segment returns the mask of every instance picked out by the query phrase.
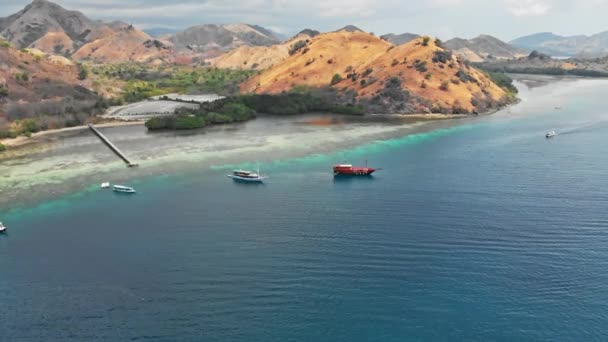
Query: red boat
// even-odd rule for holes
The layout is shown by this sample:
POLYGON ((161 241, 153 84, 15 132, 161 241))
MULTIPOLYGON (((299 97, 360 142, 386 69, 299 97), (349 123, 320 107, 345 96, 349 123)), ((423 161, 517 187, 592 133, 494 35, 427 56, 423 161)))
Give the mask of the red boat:
POLYGON ((340 175, 364 176, 368 176, 377 170, 369 167, 352 167, 354 165, 346 164, 333 165, 333 171, 335 176, 340 175))

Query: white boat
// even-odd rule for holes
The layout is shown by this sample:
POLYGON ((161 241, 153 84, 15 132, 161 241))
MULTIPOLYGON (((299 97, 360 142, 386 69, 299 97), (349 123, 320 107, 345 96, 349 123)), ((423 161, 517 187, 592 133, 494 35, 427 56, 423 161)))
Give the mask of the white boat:
POLYGON ((228 175, 229 178, 231 178, 236 181, 261 183, 268 177, 260 175, 259 166, 257 172, 257 173, 251 171, 243 170, 234 170, 233 173, 228 175))
POLYGON ((556 134, 556 132, 552 131, 545 134, 546 138, 550 138, 555 136, 556 134))
POLYGON ((133 188, 121 185, 114 185, 113 187, 113 191, 121 193, 125 193, 132 194, 136 193, 135 189, 133 189, 133 188))
POLYGON ((101 183, 101 188, 103 189, 110 188, 110 182, 105 182, 101 183))
POLYGON ((8 227, 4 226, 2 222, 0 222, 0 233, 2 233, 6 232, 7 228, 8 227))

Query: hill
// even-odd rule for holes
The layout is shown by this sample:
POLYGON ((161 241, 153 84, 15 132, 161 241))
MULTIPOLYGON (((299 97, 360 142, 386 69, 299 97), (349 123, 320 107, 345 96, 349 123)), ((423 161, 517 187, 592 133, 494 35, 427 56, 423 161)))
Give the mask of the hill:
POLYGON ((304 30, 297 35, 282 43, 269 46, 241 46, 216 58, 211 60, 211 64, 219 68, 238 69, 264 70, 282 61, 297 50, 299 46, 303 46, 310 41, 313 37, 312 35, 317 35, 320 33, 310 30, 304 30))
POLYGON ((467 60, 474 62, 480 62, 488 58, 511 59, 521 57, 527 55, 524 51, 489 35, 481 35, 475 38, 469 39, 455 38, 447 41, 443 44, 459 56, 467 60))
POLYGON ((417 35, 419 34, 407 33, 397 35, 395 34, 389 34, 383 35, 382 34, 381 39, 385 40, 395 45, 401 45, 409 42, 421 36, 417 35))
POLYGON ((27 48, 34 48, 49 53, 70 56, 76 59, 91 59, 96 61, 118 63, 128 61, 154 60, 165 56, 167 44, 160 44, 148 35, 130 25, 121 22, 105 23, 91 20, 81 13, 76 11, 69 11, 58 5, 45 0, 35 0, 22 10, 8 17, 0 18, 0 34, 18 49, 27 48))
POLYGON ((363 30, 354 25, 347 25, 343 27, 333 32, 364 32, 363 30))
POLYGON ((84 87, 85 82, 79 80, 79 68, 71 63, 62 61, 60 57, 47 55, 35 50, 28 51, 14 49, 5 42, 0 42, 0 137, 5 137, 10 127, 15 131, 19 132, 19 120, 30 118, 36 118, 34 125, 41 129, 57 127, 63 127, 70 122, 79 122, 89 115, 83 113, 92 113, 99 100, 98 96, 84 87))
POLYGON ((308 88, 329 89, 344 94, 354 95, 347 101, 365 104, 370 111, 380 113, 417 113, 430 112, 461 113, 482 112, 507 101, 505 91, 492 82, 486 75, 465 63, 427 37, 420 38, 400 46, 395 46, 366 32, 342 32, 324 33, 312 39, 301 49, 281 62, 253 77, 241 85, 242 93, 275 94, 308 88))
POLYGON ((45 0, 35 0, 20 11, 8 17, 0 18, 0 34, 7 40, 19 49, 24 48, 31 47, 39 41, 58 41, 57 50, 72 52, 77 48, 96 36, 102 28, 101 24, 89 19, 80 12, 66 10, 60 6, 45 0))
POLYGON ((574 57, 591 58, 602 57, 608 55, 608 31, 604 31, 590 36, 580 35, 566 37, 547 32, 539 33, 521 37, 511 41, 511 44, 529 50, 534 50, 557 57, 574 57))
POLYGON ((280 43, 280 39, 274 36, 271 31, 258 26, 245 24, 235 24, 219 25, 208 24, 191 27, 181 32, 176 33, 167 39, 173 43, 176 49, 181 51, 188 50, 198 52, 225 52, 241 46, 269 46, 275 44, 280 43))

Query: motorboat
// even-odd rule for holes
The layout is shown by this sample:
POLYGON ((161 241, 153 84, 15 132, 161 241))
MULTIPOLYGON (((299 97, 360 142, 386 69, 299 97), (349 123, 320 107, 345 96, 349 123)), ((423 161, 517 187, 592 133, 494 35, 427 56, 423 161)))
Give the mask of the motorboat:
POLYGON ((257 172, 255 172, 244 170, 239 169, 232 172, 232 174, 229 174, 228 177, 231 178, 236 181, 249 182, 261 183, 262 182, 268 177, 260 175, 259 166, 257 172))
POLYGON ((135 189, 131 187, 120 185, 114 185, 113 187, 113 191, 116 192, 123 193, 132 194, 136 193, 135 189))
POLYGON ((101 188, 104 189, 110 188, 111 184, 110 186, 110 182, 105 182, 101 183, 101 188))
POLYGON ((547 133, 546 133, 545 137, 548 138, 554 137, 556 134, 556 132, 552 131, 547 133))
POLYGON ((7 231, 7 227, 2 224, 4 223, 0 222, 0 233, 3 233, 7 231))

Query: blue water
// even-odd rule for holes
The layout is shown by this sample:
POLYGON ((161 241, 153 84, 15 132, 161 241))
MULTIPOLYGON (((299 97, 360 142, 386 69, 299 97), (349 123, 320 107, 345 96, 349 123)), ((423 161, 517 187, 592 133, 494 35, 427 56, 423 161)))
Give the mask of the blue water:
MULTIPOLYGON (((534 89, 521 93, 525 100, 512 111, 445 129, 364 145, 353 149, 262 165, 271 177, 265 186, 233 183, 224 176, 231 165, 136 181, 137 196, 123 196, 91 189, 30 208, 11 211, 4 218, 14 228, 0 240, 0 341, 529 341, 602 341, 608 339, 608 180, 606 176, 608 129, 603 101, 608 86, 607 82, 580 90, 572 97, 555 96, 562 109, 534 100, 534 89), (332 162, 365 160, 383 169, 374 178, 334 179, 328 167, 332 162), (552 140, 544 139, 545 130, 562 132, 552 140)), ((542 90, 545 100, 552 90, 542 90)))

